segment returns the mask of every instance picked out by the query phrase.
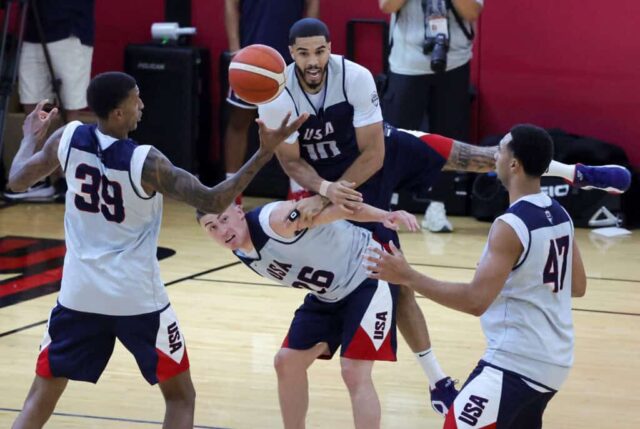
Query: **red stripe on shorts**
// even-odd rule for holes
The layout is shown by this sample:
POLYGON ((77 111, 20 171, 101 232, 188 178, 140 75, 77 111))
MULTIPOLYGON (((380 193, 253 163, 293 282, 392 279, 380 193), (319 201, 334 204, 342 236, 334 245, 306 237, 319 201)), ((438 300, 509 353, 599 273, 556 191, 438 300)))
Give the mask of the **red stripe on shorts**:
POLYGON ((44 378, 52 378, 52 375, 50 367, 48 355, 49 347, 47 346, 40 352, 37 360, 36 369, 36 374, 44 378))
POLYGON ((374 345, 369 336, 363 328, 359 326, 348 347, 342 356, 346 358, 362 360, 396 361, 396 357, 391 346, 391 330, 387 335, 382 344, 380 349, 376 350, 374 345))
POLYGON ((156 348, 156 351, 158 355, 158 361, 156 371, 156 376, 159 382, 161 382, 171 378, 189 369, 190 366, 186 346, 185 347, 184 353, 180 363, 177 363, 172 359, 160 350, 156 348))

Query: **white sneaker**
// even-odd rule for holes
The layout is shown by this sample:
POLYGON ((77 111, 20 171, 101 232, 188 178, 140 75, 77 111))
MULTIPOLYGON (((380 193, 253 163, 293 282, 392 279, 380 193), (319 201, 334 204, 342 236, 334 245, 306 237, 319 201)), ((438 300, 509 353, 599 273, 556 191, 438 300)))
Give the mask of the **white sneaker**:
POLYGON ((23 192, 13 192, 8 190, 4 192, 4 199, 11 201, 40 202, 50 202, 54 200, 55 196, 55 192, 54 187, 47 182, 39 182, 34 185, 23 192))
POLYGON ((447 218, 444 203, 441 202, 431 201, 425 213, 425 215, 421 223, 422 228, 434 232, 452 232, 453 229, 452 225, 447 218))

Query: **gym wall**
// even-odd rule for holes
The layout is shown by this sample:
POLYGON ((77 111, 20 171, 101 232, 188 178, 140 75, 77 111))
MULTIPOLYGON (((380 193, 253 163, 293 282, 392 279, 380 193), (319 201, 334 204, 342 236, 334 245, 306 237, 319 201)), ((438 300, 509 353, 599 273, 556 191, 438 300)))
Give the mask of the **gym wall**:
MULTIPOLYGON (((481 19, 473 70, 473 78, 480 92, 475 106, 474 127, 476 140, 491 134, 501 133, 517 122, 532 122, 545 127, 561 127, 573 133, 589 135, 624 147, 635 166, 640 168, 640 129, 637 125, 640 108, 640 82, 636 71, 640 65, 640 38, 636 34, 636 22, 640 12, 640 3, 624 0, 607 5, 595 0, 584 0, 577 8, 575 2, 558 2, 487 0, 481 19)), ((150 23, 163 20, 165 3, 161 0, 112 0, 96 2, 97 30, 93 72, 123 69, 124 46, 128 43, 144 43, 150 40, 150 23)), ((192 23, 199 30, 194 43, 211 49, 213 124, 217 124, 219 92, 217 81, 219 53, 227 47, 224 26, 223 0, 192 0, 192 23)), ((346 22, 351 18, 384 18, 376 0, 353 1, 321 0, 321 16, 331 27, 334 53, 345 53, 346 22)), ((211 156, 215 159, 219 152, 218 132, 214 129, 211 156)), ((374 57, 358 59, 371 68, 379 67, 374 57)), ((378 50, 377 37, 371 48, 371 53, 378 50)), ((358 46, 358 52, 369 51, 358 46)))

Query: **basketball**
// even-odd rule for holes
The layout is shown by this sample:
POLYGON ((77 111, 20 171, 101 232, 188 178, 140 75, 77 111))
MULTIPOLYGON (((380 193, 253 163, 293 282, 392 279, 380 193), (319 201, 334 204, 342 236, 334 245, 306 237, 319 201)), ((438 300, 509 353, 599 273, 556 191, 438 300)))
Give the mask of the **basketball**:
POLYGON ((258 44, 254 44, 246 47, 237 52, 232 59, 229 68, 229 83, 236 95, 243 100, 252 104, 263 104, 273 100, 284 90, 285 80, 284 72, 286 64, 279 52, 269 46, 258 44))

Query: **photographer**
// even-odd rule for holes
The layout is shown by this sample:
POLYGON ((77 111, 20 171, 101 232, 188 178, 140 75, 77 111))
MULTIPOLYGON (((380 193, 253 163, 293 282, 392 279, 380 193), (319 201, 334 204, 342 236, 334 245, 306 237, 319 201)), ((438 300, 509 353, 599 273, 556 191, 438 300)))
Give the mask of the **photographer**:
MULTIPOLYGON (((473 24, 478 18, 483 6, 483 0, 379 0, 380 9, 386 13, 391 13, 392 43, 389 59, 390 72, 382 100, 383 117, 394 126, 405 129, 412 129, 444 135, 460 141, 469 141, 470 127, 470 64, 474 34, 473 24)), ((426 216, 431 222, 424 226, 433 231, 449 231, 453 229, 444 215, 444 207, 441 203, 432 207, 432 216, 426 216)))

